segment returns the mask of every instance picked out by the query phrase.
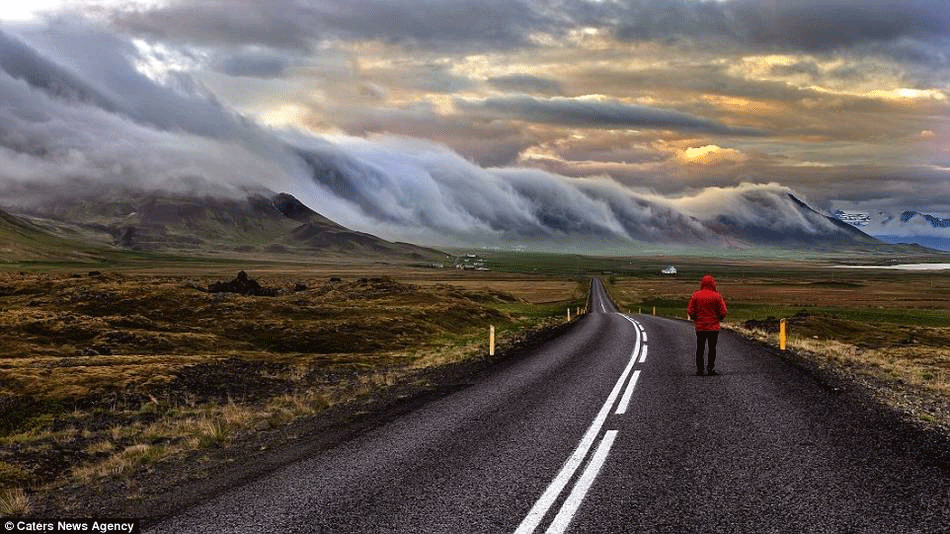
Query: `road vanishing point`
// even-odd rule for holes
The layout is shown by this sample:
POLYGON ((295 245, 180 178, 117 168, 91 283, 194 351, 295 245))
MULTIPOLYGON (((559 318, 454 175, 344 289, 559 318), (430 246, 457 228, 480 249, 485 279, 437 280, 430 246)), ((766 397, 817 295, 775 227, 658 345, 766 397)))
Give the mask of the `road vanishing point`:
POLYGON ((718 377, 695 376, 693 325, 683 320, 619 313, 599 280, 593 281, 589 310, 561 335, 524 356, 505 361, 448 394, 329 449, 231 489, 146 529, 151 533, 604 533, 917 533, 950 532, 950 475, 945 464, 931 461, 893 418, 824 384, 766 348, 725 330, 719 340, 718 377))

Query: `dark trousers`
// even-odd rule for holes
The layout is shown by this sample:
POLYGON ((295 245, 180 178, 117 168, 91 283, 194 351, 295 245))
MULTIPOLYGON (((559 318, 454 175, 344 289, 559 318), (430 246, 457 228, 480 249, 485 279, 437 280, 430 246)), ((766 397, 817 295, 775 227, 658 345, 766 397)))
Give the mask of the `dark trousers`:
POLYGON ((716 357, 716 348, 718 339, 719 331, 697 331, 696 336, 697 340, 696 359, 697 370, 701 372, 704 370, 704 349, 707 343, 709 348, 708 353, 708 365, 705 366, 705 369, 711 370, 714 369, 716 357))

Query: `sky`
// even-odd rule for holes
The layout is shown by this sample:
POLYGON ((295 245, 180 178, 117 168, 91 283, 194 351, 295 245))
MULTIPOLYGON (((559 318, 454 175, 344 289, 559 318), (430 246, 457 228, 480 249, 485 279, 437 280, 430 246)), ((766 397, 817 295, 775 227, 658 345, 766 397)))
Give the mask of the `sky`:
MULTIPOLYGON (((0 29, 11 47, 25 45, 82 87, 80 100, 97 104, 96 116, 79 118, 74 105, 58 114, 105 129, 120 127, 105 111, 127 118, 121 138, 132 139, 123 156, 86 153, 89 132, 69 134, 76 159, 49 163, 76 173, 164 176, 169 158, 204 176, 221 156, 242 162, 249 175, 269 176, 347 224, 397 237, 424 237, 481 223, 485 232, 503 231, 507 222, 483 211, 510 203, 558 204, 558 199, 578 194, 594 203, 584 213, 604 210, 606 190, 694 217, 706 211, 727 209, 737 195, 749 206, 748 192, 793 192, 816 208, 900 212, 908 208, 950 218, 950 9, 943 0, 553 0, 327 0, 67 1, 0 2, 0 29), (363 179, 381 168, 383 177, 335 189, 330 179, 309 190, 294 181, 301 165, 282 143, 359 170, 363 179), (153 143, 169 151, 152 162, 135 161, 135 143, 153 143), (461 207, 471 187, 491 206, 461 207), (526 183, 556 184, 542 191, 526 183), (132 168, 119 172, 102 162, 132 168), (444 214, 427 208, 445 204, 444 214)), ((25 160, 8 161, 6 174, 27 173, 25 160)), ((594 223, 609 228, 618 223, 607 213, 594 223)), ((23 112, 10 119, 22 130, 23 112)))

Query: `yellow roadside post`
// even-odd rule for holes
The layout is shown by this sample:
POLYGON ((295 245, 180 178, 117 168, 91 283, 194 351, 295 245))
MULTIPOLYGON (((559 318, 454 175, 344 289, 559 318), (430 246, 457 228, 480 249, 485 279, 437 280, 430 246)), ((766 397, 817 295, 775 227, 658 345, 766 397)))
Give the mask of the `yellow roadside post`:
POLYGON ((489 355, 494 357, 495 353, 495 330, 493 325, 490 326, 489 339, 489 355))
POLYGON ((568 306, 567 313, 567 321, 570 322, 571 320, 571 312, 569 307, 568 306))
POLYGON ((782 351, 786 350, 786 319, 782 318, 780 322, 780 332, 779 334, 780 348, 782 351))
POLYGON ((656 306, 653 306, 652 311, 652 313, 655 317, 656 313, 656 306))

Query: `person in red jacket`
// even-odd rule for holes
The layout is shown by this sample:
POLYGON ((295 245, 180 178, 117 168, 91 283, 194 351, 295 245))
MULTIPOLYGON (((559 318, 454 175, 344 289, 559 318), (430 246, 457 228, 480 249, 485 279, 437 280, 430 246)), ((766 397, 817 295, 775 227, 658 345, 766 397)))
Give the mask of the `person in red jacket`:
POLYGON ((701 289, 693 294, 689 302, 687 311, 690 319, 694 321, 697 340, 696 359, 697 375, 704 376, 704 353, 705 347, 708 342, 708 362, 705 368, 705 374, 712 376, 718 374, 715 370, 716 348, 721 321, 726 317, 727 309, 722 295, 717 291, 715 279, 710 275, 706 275, 701 280, 701 289))

